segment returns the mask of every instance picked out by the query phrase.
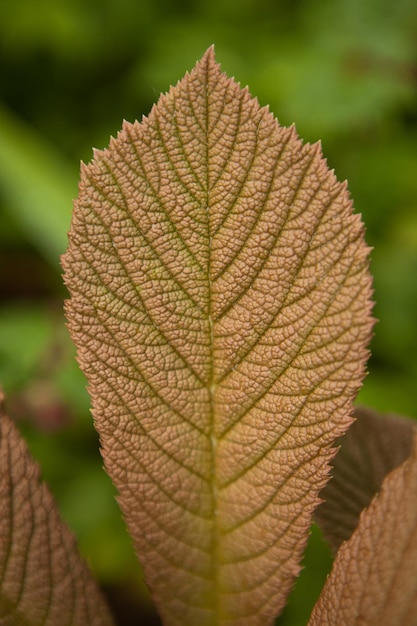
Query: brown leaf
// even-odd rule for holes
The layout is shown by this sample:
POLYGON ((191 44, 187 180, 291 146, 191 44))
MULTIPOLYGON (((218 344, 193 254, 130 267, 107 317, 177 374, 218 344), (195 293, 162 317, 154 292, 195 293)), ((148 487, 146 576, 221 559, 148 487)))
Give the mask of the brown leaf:
POLYGON ((248 92, 221 72, 210 48, 192 71, 164 96, 141 123, 127 124, 105 152, 96 152, 92 164, 84 166, 70 233, 70 245, 63 262, 71 298, 67 306, 70 331, 78 349, 78 360, 88 379, 96 426, 100 433, 106 467, 121 494, 119 500, 154 597, 165 624, 207 626, 227 622, 229 626, 270 624, 283 606, 299 567, 318 493, 326 481, 333 441, 350 425, 351 404, 363 377, 371 326, 370 281, 362 221, 353 213, 347 190, 328 169, 318 146, 303 145, 292 128, 283 128, 248 92))
POLYGON ((44 484, 40 482, 39 468, 30 456, 25 444, 11 420, 0 410, 0 626, 109 626, 113 623, 105 603, 85 564, 79 555, 74 537, 60 519, 56 506, 50 493, 44 484))
POLYGON ((372 502, 369 508, 361 514, 359 525, 349 541, 342 545, 336 557, 332 571, 311 616, 309 626, 417 626, 417 438, 415 434, 412 457, 387 476, 383 483, 381 492, 372 502))
POLYGON ((324 501, 315 512, 315 519, 322 529, 334 552, 338 550, 342 542, 349 538, 357 525, 361 511, 368 506, 375 495, 379 490, 386 475, 410 456, 412 444, 413 420, 393 415, 384 415, 363 407, 355 409, 356 420, 340 441, 341 447, 333 462, 332 477, 320 494, 324 501))

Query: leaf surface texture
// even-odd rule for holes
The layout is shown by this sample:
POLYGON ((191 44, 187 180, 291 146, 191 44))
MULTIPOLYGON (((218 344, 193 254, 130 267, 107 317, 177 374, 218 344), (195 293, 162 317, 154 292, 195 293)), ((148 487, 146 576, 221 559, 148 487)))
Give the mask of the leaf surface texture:
POLYGON ((355 411, 356 420, 340 441, 341 447, 333 462, 332 477, 320 494, 324 501, 315 512, 315 519, 335 553, 343 542, 350 538, 358 523, 360 514, 367 507, 380 488, 385 476, 409 457, 411 453, 414 420, 390 414, 380 414, 370 409, 359 407, 355 411))
POLYGON ((417 626, 417 498, 417 437, 416 433, 411 457, 385 478, 379 495, 375 497, 368 509, 362 513, 358 527, 350 539, 339 548, 331 573, 313 612, 308 626, 417 626))
POLYGON ((210 48, 192 71, 159 100, 147 119, 125 126, 106 151, 97 151, 91 164, 82 168, 79 196, 75 204, 68 249, 63 262, 71 299, 66 307, 70 331, 78 349, 78 360, 88 379, 96 426, 100 434, 106 467, 118 489, 119 500, 156 603, 166 625, 269 625, 284 603, 297 572, 319 490, 325 484, 333 442, 350 424, 351 403, 363 376, 371 325, 368 262, 360 216, 354 215, 346 189, 328 169, 318 145, 303 145, 292 128, 281 128, 272 115, 235 82, 222 73, 210 48))
POLYGON ((11 420, 1 412, 0 417, 0 626, 111 626, 113 622, 106 605, 86 565, 79 555, 75 540, 72 534, 60 519, 55 503, 45 484, 40 481, 39 467, 30 456, 25 443, 11 420))

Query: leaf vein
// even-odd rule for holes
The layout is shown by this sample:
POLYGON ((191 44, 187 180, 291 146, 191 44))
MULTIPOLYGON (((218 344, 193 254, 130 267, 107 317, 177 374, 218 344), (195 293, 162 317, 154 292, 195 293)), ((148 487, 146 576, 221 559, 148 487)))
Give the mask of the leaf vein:
MULTIPOLYGON (((258 150, 261 146, 260 142, 256 142, 256 149, 253 151, 253 155, 250 163, 245 173, 240 189, 236 192, 236 196, 229 206, 224 218, 213 232, 213 237, 217 235, 226 224, 227 220, 231 215, 232 210, 241 196, 249 177, 249 175, 253 168, 256 159, 259 155, 258 150)), ((265 198, 264 204, 266 204, 267 199, 269 198, 271 189, 274 182, 274 177, 278 163, 291 139, 290 134, 282 144, 279 153, 276 158, 276 162, 271 173, 271 180, 265 198)), ((248 233, 248 235, 236 252, 234 258, 230 260, 214 278, 216 282, 225 272, 244 248, 248 240, 254 229, 253 226, 248 233)), ((279 175, 281 176, 293 166, 293 162, 282 170, 279 175)), ((254 226, 257 224, 262 216, 260 211, 258 210, 254 224, 254 226)), ((303 155, 300 158, 301 161, 304 157, 303 155)))
MULTIPOLYGON (((308 162, 301 178, 299 185, 295 191, 291 201, 288 204, 288 209, 287 214, 280 231, 276 233, 275 239, 271 245, 271 248, 265 250, 265 253, 261 263, 255 274, 251 276, 249 281, 239 293, 237 297, 233 299, 219 312, 214 321, 219 322, 243 297, 253 285, 262 272, 265 265, 270 257, 271 252, 275 247, 288 221, 289 214, 293 203, 301 187, 302 182, 307 174, 310 166, 314 161, 314 155, 308 162)), ((262 217, 260 213, 249 231, 245 241, 240 249, 228 265, 228 268, 235 263, 239 257, 240 252, 247 243, 257 224, 262 217)), ((265 202, 267 202, 272 189, 274 178, 272 177, 265 202)))
MULTIPOLYGON (((299 262, 292 278, 291 285, 288 289, 281 304, 278 308, 272 315, 267 324, 257 334, 255 341, 248 345, 246 349, 240 357, 238 362, 232 364, 232 365, 216 382, 219 384, 223 383, 231 373, 244 362, 258 345, 263 338, 271 328, 278 316, 283 313, 287 304, 288 296, 291 295, 291 288, 295 280, 304 266, 305 256, 300 256, 299 262)), ((293 299, 290 303, 293 304, 304 299, 315 289, 316 285, 312 285, 309 291, 307 291, 298 297, 293 299)), ((324 207, 326 211, 331 205, 334 198, 331 198, 324 207)), ((260 276, 262 269, 252 282, 252 285, 260 276)), ((334 268, 330 266, 323 278, 334 268)), ((342 258, 345 248, 343 248, 338 260, 342 258)), ((275 247, 278 240, 278 235, 271 252, 275 247)))
MULTIPOLYGON (((122 258, 117 253, 117 260, 131 286, 135 292, 135 295, 141 303, 144 311, 148 317, 152 326, 159 334, 163 339, 171 348, 183 362, 189 370, 199 382, 204 383, 200 376, 171 340, 165 333, 159 324, 154 321, 149 309, 144 300, 136 288, 131 278, 128 270, 122 258)), ((87 264, 93 271, 102 284, 115 298, 132 308, 132 305, 109 287, 109 284, 87 258, 84 253, 81 254, 87 264)), ((189 301, 190 300, 201 313, 202 311, 199 306, 191 297, 178 281, 172 275, 168 268, 166 268, 174 280, 189 301)), ((111 234, 107 226, 91 205, 90 208, 111 238, 111 234)), ((96 249, 100 250, 100 247, 96 244, 96 249)), ((157 256, 155 250, 149 246, 155 254, 157 256)), ((103 251, 108 253, 108 249, 103 251)))
MULTIPOLYGON (((160 400, 161 404, 169 409, 173 414, 177 416, 201 434, 205 435, 206 433, 195 424, 187 418, 179 411, 172 406, 155 388, 147 379, 144 375, 140 367, 138 367, 132 358, 116 336, 110 330, 104 321, 97 315, 98 318, 110 337, 114 340, 114 344, 105 342, 102 338, 100 341, 100 345, 107 345, 114 348, 116 346, 124 356, 125 359, 130 363, 133 368, 139 375, 141 380, 150 390, 156 399, 160 400)), ((94 341, 96 341, 96 335, 89 333, 84 325, 83 333, 94 341)), ((106 366, 116 373, 123 376, 118 369, 110 365, 111 364, 106 360, 106 366)), ((88 349, 91 353, 96 355, 98 360, 102 361, 98 354, 89 345, 88 349)), ((138 420, 137 415, 135 419, 136 423, 138 420)), ((92 305, 94 307, 93 302, 92 305)))
MULTIPOLYGON (((293 354, 289 355, 289 360, 284 365, 281 371, 275 373, 271 383, 267 384, 263 390, 249 406, 222 432, 221 437, 226 436, 240 421, 243 417, 255 407, 258 403, 270 390, 278 380, 291 366, 294 359, 300 352, 314 329, 318 327, 327 314, 328 310, 336 297, 344 285, 344 282, 339 285, 333 293, 327 294, 330 296, 328 300, 327 305, 319 318, 313 321, 310 325, 308 332, 300 335, 300 342, 297 344, 294 343, 295 347, 293 354)), ((350 263, 349 272, 353 263, 355 263, 355 259, 353 258, 350 263)))
MULTIPOLYGON (((155 111, 155 116, 156 128, 161 145, 170 165, 172 173, 174 174, 177 181, 188 195, 196 202, 200 205, 201 201, 185 183, 180 175, 173 159, 170 154, 163 134, 161 131, 159 118, 155 111)), ((178 141, 177 147, 181 152, 181 154, 188 167, 189 172, 202 191, 204 191, 204 188, 196 173, 195 168, 192 167, 184 149, 184 143, 182 140, 179 128, 175 109, 176 107, 176 103, 175 98, 173 98, 174 106, 174 110, 171 119, 175 128, 175 135, 178 141)))
MULTIPOLYGON (((170 214, 160 196, 151 183, 149 178, 145 173, 145 169, 136 145, 128 130, 126 130, 129 137, 140 167, 140 174, 126 158, 123 152, 117 146, 115 150, 121 160, 132 173, 137 177, 146 180, 146 184, 162 213, 165 217, 170 227, 171 231, 180 242, 182 246, 199 270, 204 274, 203 269, 200 264, 195 255, 191 250, 178 230, 175 223, 172 219, 170 214)), ((117 177, 109 164, 103 160, 103 162, 114 177, 120 191, 124 188, 118 184, 117 177)), ((138 231, 143 235, 137 223, 132 219, 138 231)), ((131 217, 128 212, 128 217, 131 217)))

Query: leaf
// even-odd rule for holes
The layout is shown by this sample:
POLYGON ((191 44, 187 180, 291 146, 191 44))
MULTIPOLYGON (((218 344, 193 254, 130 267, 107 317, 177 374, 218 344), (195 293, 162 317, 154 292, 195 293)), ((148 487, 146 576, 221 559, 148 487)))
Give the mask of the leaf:
POLYGON ((324 501, 315 512, 315 519, 322 529, 334 552, 338 550, 341 543, 349 538, 357 525, 361 511, 368 506, 375 495, 379 490, 385 476, 410 456, 412 444, 413 421, 399 416, 379 414, 367 408, 357 408, 355 412, 356 420, 340 442, 341 448, 334 460, 331 479, 319 495, 324 501))
POLYGON ((45 484, 40 482, 39 468, 30 455, 13 422, 0 410, 0 626, 109 626, 113 623, 105 603, 84 562, 79 555, 74 537, 60 519, 55 503, 45 484))
POLYGON ((417 492, 417 435, 415 433, 412 456, 384 479, 381 492, 372 502, 369 508, 361 514, 359 525, 349 541, 342 545, 336 557, 332 571, 311 616, 309 626, 381 626, 417 626, 417 500, 415 496, 417 492))
POLYGON ((350 425, 351 403, 363 377, 371 326, 368 263, 361 219, 353 214, 345 185, 339 184, 322 159, 319 146, 302 145, 293 128, 283 128, 248 92, 222 73, 210 48, 192 72, 162 97, 142 123, 126 124, 117 138, 82 171, 79 196, 75 204, 68 251, 62 260, 71 297, 67 305, 70 332, 78 348, 78 360, 88 379, 96 426, 100 434, 106 467, 120 494, 119 500, 151 590, 165 624, 251 626, 270 623, 283 606, 299 567, 318 493, 325 483, 334 440, 350 425))

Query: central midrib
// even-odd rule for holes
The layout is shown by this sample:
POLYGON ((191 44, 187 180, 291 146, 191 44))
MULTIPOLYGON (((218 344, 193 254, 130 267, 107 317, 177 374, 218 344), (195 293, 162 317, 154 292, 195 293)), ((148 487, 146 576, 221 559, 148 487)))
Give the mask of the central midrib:
POLYGON ((210 484, 212 508, 212 565, 213 587, 213 608, 214 616, 213 625, 217 625, 220 610, 219 599, 219 540, 218 517, 218 496, 217 473, 217 452, 218 440, 216 435, 215 420, 215 412, 214 401, 216 389, 216 385, 213 379, 213 363, 214 359, 213 348, 213 324, 211 312, 209 313, 208 319, 210 338, 210 374, 208 383, 210 422, 209 448, 211 457, 210 462, 211 471, 210 474, 210 484))
POLYGON ((215 412, 215 402, 216 384, 214 378, 214 325, 213 320, 211 262, 212 248, 212 241, 210 211, 210 181, 209 170, 210 156, 209 125, 209 72, 206 68, 206 130, 205 136, 206 144, 206 196, 207 238, 208 247, 207 262, 208 313, 209 349, 209 356, 210 360, 208 374, 209 413, 210 429, 209 435, 210 463, 210 486, 212 510, 212 554, 213 604, 211 608, 213 617, 212 622, 213 626, 217 626, 220 622, 219 566, 220 549, 219 542, 218 513, 217 455, 218 440, 216 435, 215 412))

